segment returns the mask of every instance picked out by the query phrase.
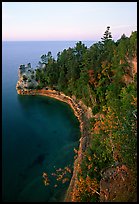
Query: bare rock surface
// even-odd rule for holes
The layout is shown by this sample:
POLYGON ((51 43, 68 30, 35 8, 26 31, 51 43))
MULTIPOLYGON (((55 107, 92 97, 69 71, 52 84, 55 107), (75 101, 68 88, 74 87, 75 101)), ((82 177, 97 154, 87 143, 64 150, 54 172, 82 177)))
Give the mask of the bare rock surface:
POLYGON ((16 89, 33 89, 37 87, 38 83, 36 80, 36 72, 32 67, 31 69, 31 64, 29 63, 26 65, 20 65, 18 72, 18 75, 19 79, 16 86, 16 89))

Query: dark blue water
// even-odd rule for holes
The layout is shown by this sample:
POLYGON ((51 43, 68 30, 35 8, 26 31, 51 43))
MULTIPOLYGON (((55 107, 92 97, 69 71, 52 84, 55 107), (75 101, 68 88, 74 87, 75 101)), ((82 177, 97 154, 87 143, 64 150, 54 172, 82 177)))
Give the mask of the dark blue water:
MULTIPOLYGON (((69 184, 70 183, 63 184, 59 184, 57 188, 52 187, 55 183, 53 178, 50 186, 45 186, 43 182, 42 173, 47 172, 49 176, 56 169, 60 167, 62 168, 67 165, 72 166, 73 162, 74 153, 73 149, 78 147, 78 141, 80 136, 79 123, 70 107, 66 104, 51 98, 40 96, 23 96, 17 95, 16 89, 16 85, 18 78, 18 68, 20 64, 26 64, 29 62, 35 67, 40 59, 41 55, 51 51, 53 56, 56 58, 57 52, 61 51, 66 48, 75 46, 75 42, 3 42, 2 45, 2 195, 3 201, 14 202, 30 202, 37 201, 44 202, 55 201, 60 201, 69 184)), ((93 44, 91 42, 85 42, 88 47, 93 44)))

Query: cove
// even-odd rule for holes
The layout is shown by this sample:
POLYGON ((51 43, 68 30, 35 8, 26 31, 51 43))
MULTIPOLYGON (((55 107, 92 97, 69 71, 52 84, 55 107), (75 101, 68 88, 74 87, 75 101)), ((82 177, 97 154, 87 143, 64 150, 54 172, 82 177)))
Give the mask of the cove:
POLYGON ((9 144, 10 150, 6 147, 8 152, 3 155, 5 161, 3 167, 4 172, 3 193, 4 191, 3 201, 26 202, 50 202, 52 201, 57 202, 63 200, 63 196, 67 189, 70 182, 63 184, 59 184, 57 188, 54 188, 55 181, 52 177, 50 186, 45 186, 43 182, 42 173, 47 172, 50 176, 56 169, 74 165, 73 164, 74 158, 74 148, 78 148, 80 135, 79 122, 69 105, 55 99, 44 96, 39 96, 17 95, 18 105, 15 109, 14 120, 16 117, 16 122, 14 122, 13 131, 8 135, 12 135, 9 141, 10 145, 9 144))
MULTIPOLYGON (((56 58, 58 52, 66 48, 74 46, 76 42, 68 41, 58 41, 52 42, 48 41, 34 42, 19 42, 2 42, 2 200, 6 202, 29 201, 37 201, 44 202, 52 200, 58 200, 58 194, 60 199, 60 192, 64 193, 62 187, 58 188, 50 188, 44 185, 42 181, 42 175, 43 171, 53 170, 53 164, 56 160, 56 164, 63 165, 58 162, 66 162, 69 159, 68 154, 72 161, 73 150, 73 146, 78 146, 78 135, 80 138, 79 123, 72 110, 66 103, 63 103, 53 99, 40 96, 19 96, 15 88, 18 80, 18 68, 21 63, 26 64, 29 62, 35 67, 40 59, 41 55, 46 53, 51 50, 54 57, 56 58), (59 154, 56 155, 56 142, 64 147, 59 146, 59 154), (56 109, 48 107, 48 103, 55 106, 57 103, 56 109), (64 106, 66 110, 61 111, 59 107, 64 106), (66 152, 68 156, 65 161, 63 157, 66 152), (60 159, 59 161, 54 159, 59 155, 60 159), (64 155, 61 154, 62 148, 64 149, 64 155), (54 137, 57 131, 57 141, 54 137), (60 134, 63 137, 58 140, 60 134), (58 115, 62 115, 59 119, 58 115), (54 118, 58 118, 55 122, 54 118), (66 141, 62 139, 66 137, 66 141), (32 165, 32 169, 28 168, 32 165), (62 120, 63 115, 64 113, 64 117, 62 120), (48 136, 53 135, 49 138, 48 136), (51 148, 47 147, 50 145, 51 148), (67 115, 65 119, 65 114, 67 115)), ((89 47, 94 42, 88 41, 84 43, 89 47)))

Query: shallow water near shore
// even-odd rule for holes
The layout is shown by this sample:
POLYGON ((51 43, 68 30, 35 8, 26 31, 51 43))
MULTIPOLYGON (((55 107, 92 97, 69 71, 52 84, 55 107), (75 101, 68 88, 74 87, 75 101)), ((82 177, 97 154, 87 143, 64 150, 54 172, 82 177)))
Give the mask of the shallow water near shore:
MULTIPOLYGON (((2 200, 5 202, 44 202, 53 201, 55 202, 63 200, 64 194, 68 187, 69 183, 66 183, 54 188, 55 180, 51 175, 51 173, 55 172, 55 169, 62 168, 68 165, 72 166, 74 158, 74 148, 78 148, 80 135, 79 122, 70 106, 60 101, 44 96, 24 96, 18 95, 15 89, 18 78, 18 68, 20 64, 27 64, 29 61, 32 64, 37 64, 40 55, 48 52, 50 50, 54 51, 56 56, 56 51, 62 51, 62 45, 63 49, 70 46, 70 42, 66 42, 61 45, 60 42, 56 43, 48 44, 49 50, 47 47, 47 42, 34 44, 29 42, 22 43, 18 42, 8 42, 2 44, 2 123, 2 200), (44 185, 42 175, 46 171, 52 180, 49 187, 44 185)), ((72 41, 71 46, 75 45, 72 41)))
MULTIPOLYGON (((29 61, 33 66, 37 65, 41 55, 47 53, 48 51, 52 51, 53 56, 56 57, 56 53, 66 48, 75 46, 75 42, 70 42, 3 42, 2 45, 2 200, 5 202, 42 202, 53 201, 55 202, 63 200, 64 194, 68 187, 69 183, 67 183, 60 185, 56 188, 52 187, 56 184, 54 179, 51 175, 56 169, 64 167, 68 165, 73 165, 74 152, 73 150, 78 147, 80 134, 79 126, 79 122, 75 116, 73 110, 67 104, 57 100, 43 96, 22 96, 17 94, 16 89, 16 85, 18 78, 18 68, 20 64, 27 64, 29 61), (42 176, 43 172, 47 172, 51 179, 51 182, 49 186, 44 185, 42 176)), ((86 45, 92 45, 91 41, 86 45)))
POLYGON ((73 148, 78 146, 79 133, 79 125, 77 120, 74 116, 72 110, 65 104, 47 97, 39 96, 17 96, 18 106, 20 107, 15 107, 14 114, 11 118, 11 124, 4 124, 12 127, 7 128, 3 126, 3 192, 5 201, 48 201, 52 199, 59 200, 61 195, 60 189, 66 190, 68 184, 66 185, 61 185, 56 190, 52 187, 56 183, 52 182, 50 186, 45 187, 43 183, 42 173, 47 172, 49 176, 55 169, 62 168, 67 165, 72 165, 74 154, 73 148))

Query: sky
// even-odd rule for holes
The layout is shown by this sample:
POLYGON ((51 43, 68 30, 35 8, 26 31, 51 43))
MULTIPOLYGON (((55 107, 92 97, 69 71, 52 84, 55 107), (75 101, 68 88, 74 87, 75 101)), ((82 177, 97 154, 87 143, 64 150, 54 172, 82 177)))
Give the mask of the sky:
POLYGON ((106 30, 107 26, 110 26, 110 30, 112 34, 113 40, 118 40, 123 33, 128 37, 130 36, 132 32, 137 30, 137 2, 2 2, 2 41, 34 41, 61 40, 92 41, 99 41, 103 35, 106 30))

